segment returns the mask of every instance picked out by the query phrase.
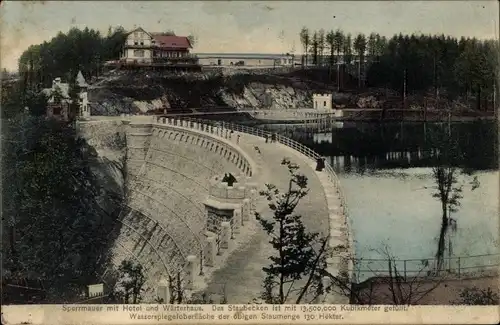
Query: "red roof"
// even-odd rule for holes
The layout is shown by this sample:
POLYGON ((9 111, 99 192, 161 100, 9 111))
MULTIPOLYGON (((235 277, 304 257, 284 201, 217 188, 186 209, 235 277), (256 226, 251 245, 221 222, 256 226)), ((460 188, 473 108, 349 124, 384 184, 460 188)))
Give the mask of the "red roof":
POLYGON ((185 49, 192 48, 192 47, 188 38, 187 37, 179 36, 170 36, 152 33, 151 34, 155 41, 156 45, 165 48, 181 49, 185 49))

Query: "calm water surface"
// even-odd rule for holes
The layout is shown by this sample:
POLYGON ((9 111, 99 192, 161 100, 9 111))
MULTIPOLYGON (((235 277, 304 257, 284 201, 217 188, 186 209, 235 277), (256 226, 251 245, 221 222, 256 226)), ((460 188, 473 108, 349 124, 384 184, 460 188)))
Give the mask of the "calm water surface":
MULTIPOLYGON (((421 124, 402 125, 398 124, 386 125, 365 124, 335 129, 331 132, 318 134, 311 130, 300 131, 280 128, 279 131, 312 148, 327 158, 338 174, 347 200, 355 239, 356 258, 384 258, 379 251, 386 246, 397 259, 420 259, 431 258, 436 253, 441 217, 440 201, 432 197, 434 183, 432 177, 433 149, 427 140, 428 127, 421 124)), ((496 126, 490 123, 464 123, 452 125, 452 133, 458 141, 468 168, 474 171, 480 183, 480 187, 472 192, 467 177, 459 177, 465 184, 460 210, 452 215, 457 221, 457 229, 452 238, 452 257, 487 254, 497 254, 499 245, 498 231, 499 227, 498 209, 499 191, 499 174, 497 166, 496 139, 496 126)), ((462 266, 466 264, 470 266, 494 263, 495 257, 488 256, 462 260, 462 266)))

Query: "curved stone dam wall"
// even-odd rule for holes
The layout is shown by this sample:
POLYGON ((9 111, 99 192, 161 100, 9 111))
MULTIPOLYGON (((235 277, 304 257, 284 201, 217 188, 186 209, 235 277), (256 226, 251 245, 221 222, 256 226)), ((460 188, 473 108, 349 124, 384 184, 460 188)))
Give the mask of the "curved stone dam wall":
MULTIPOLYGON (((182 290, 188 294, 202 290, 207 283, 213 280, 214 271, 224 267, 225 259, 240 245, 248 232, 242 228, 250 225, 258 202, 260 214, 264 202, 258 201, 257 188, 268 182, 288 182, 288 174, 275 171, 283 157, 291 155, 300 162, 313 185, 310 204, 305 201, 303 211, 312 215, 308 220, 316 219, 313 228, 319 224, 327 225, 329 241, 328 246, 332 252, 327 260, 329 272, 334 275, 352 274, 353 245, 348 222, 346 205, 341 194, 337 178, 332 170, 314 171, 317 154, 290 139, 279 137, 278 144, 266 146, 264 131, 226 123, 225 127, 209 121, 172 119, 141 116, 125 117, 121 118, 102 118, 98 121, 83 122, 79 124, 80 131, 94 147, 100 159, 108 163, 105 168, 116 168, 116 181, 120 184, 124 199, 116 223, 114 233, 110 235, 111 247, 108 259, 108 271, 115 271, 124 259, 134 259, 143 266, 146 279, 144 299, 152 302, 157 296, 168 302, 175 290, 171 286, 181 284, 182 290), (233 181, 227 179, 230 173, 233 181)), ((336 302, 343 301, 341 297, 333 297, 336 302)))
POLYGON ((202 131, 185 126, 152 123, 151 119, 138 117, 114 121, 83 122, 79 126, 81 134, 93 145, 101 159, 121 162, 125 171, 122 181, 126 194, 125 201, 117 224, 114 245, 111 251, 112 269, 116 269, 123 259, 134 259, 144 266, 147 279, 148 297, 154 296, 159 282, 180 278, 185 288, 192 288, 196 277, 203 272, 203 266, 215 266, 214 258, 227 243, 226 235, 232 236, 243 224, 243 219, 249 220, 251 189, 257 187, 251 184, 251 177, 255 172, 255 165, 244 152, 222 137, 202 131), (232 186, 222 183, 222 178, 230 172, 238 181, 232 186), (127 148, 115 149, 114 139, 122 139, 127 148), (229 213, 227 226, 220 216, 229 213))

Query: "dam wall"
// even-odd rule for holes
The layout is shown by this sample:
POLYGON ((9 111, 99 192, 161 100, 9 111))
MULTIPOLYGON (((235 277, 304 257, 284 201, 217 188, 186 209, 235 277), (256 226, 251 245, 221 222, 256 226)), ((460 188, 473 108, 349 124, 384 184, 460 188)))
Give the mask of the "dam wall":
POLYGON ((256 187, 251 183, 256 171, 255 163, 245 152, 226 139, 222 133, 207 133, 208 125, 173 125, 158 123, 146 117, 125 117, 121 119, 83 122, 78 124, 79 132, 95 149, 101 159, 111 159, 122 162, 121 167, 125 174, 121 182, 125 194, 125 202, 117 223, 114 245, 111 251, 109 271, 115 270, 124 259, 132 259, 143 265, 146 276, 146 296, 154 297, 158 283, 168 281, 180 275, 184 286, 193 289, 208 268, 217 268, 216 256, 223 254, 228 245, 226 240, 232 239, 249 218, 256 187), (222 178, 230 172, 236 179, 234 187, 222 182, 222 178))
MULTIPOLYGON (((332 275, 350 278, 353 271, 352 259, 354 251, 346 204, 335 174, 329 165, 322 171, 315 171, 315 160, 320 158, 316 153, 288 138, 277 136, 279 145, 272 149, 264 149, 268 132, 228 123, 223 127, 212 121, 180 119, 146 116, 124 116, 78 123, 79 131, 95 149, 101 159, 107 159, 119 164, 122 175, 121 183, 125 197, 113 236, 113 243, 109 258, 109 271, 115 271, 124 259, 132 259, 143 265, 146 278, 144 300, 153 301, 157 296, 168 302, 172 295, 169 286, 180 277, 184 291, 193 292, 201 290, 216 270, 220 268, 228 256, 248 233, 245 227, 251 227, 257 204, 267 206, 256 192, 267 182, 288 182, 287 174, 274 173, 274 164, 286 156, 295 156, 307 171, 310 181, 314 183, 313 192, 315 204, 302 211, 318 218, 317 223, 326 226, 329 239, 328 268, 332 275), (235 177, 236 182, 231 186, 221 180, 229 173, 235 177)), ((345 298, 333 297, 336 302, 345 298)))

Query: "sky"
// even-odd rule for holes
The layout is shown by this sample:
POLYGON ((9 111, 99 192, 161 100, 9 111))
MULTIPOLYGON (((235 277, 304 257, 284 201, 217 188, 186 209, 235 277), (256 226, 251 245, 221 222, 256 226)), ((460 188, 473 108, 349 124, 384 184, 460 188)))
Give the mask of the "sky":
POLYGON ((72 27, 98 29, 105 34, 110 26, 120 25, 129 30, 139 26, 154 33, 173 29, 177 35, 194 35, 197 39, 193 53, 268 53, 303 52, 298 34, 304 25, 311 30, 334 30, 338 28, 353 34, 376 32, 385 36, 403 33, 443 34, 458 37, 497 38, 498 30, 499 5, 496 0, 484 1, 475 0, 462 1, 207 1, 13 1, 5 0, 0 5, 0 66, 11 71, 17 70, 17 60, 28 46, 41 43, 55 37, 59 31, 66 32, 72 27))

